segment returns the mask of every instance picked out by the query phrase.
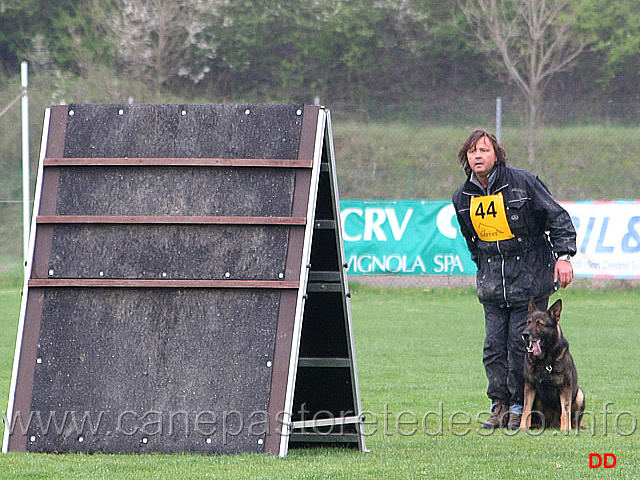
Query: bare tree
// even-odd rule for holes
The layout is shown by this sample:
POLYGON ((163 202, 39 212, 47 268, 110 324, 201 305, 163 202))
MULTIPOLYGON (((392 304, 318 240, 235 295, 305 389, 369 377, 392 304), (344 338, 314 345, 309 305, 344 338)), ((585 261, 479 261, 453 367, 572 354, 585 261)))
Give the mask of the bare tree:
POLYGON ((103 25, 117 49, 117 58, 125 71, 153 86, 154 96, 158 99, 162 85, 173 76, 189 77, 196 83, 208 72, 207 61, 215 56, 217 45, 211 29, 220 7, 226 4, 226 0, 95 0, 102 8, 103 25))
POLYGON ((463 12, 471 32, 480 42, 487 52, 499 58, 509 76, 516 84, 524 96, 527 104, 528 144, 529 163, 533 164, 535 157, 535 136, 536 126, 541 122, 541 108, 545 87, 554 74, 570 67, 572 63, 582 52, 586 44, 572 35, 570 15, 571 11, 571 2, 562 0, 459 0, 463 12))

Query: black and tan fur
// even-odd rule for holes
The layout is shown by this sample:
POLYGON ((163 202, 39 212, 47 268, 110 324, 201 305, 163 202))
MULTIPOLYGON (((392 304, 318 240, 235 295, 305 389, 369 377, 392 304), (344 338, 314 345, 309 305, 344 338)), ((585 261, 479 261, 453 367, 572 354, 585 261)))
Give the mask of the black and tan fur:
POLYGON ((531 298, 526 324, 522 337, 527 351, 524 368, 524 403, 520 429, 527 430, 533 426, 542 427, 557 427, 568 432, 572 428, 580 428, 585 407, 584 394, 578 384, 578 373, 569 349, 568 341, 564 338, 559 323, 562 306, 562 301, 558 300, 546 311, 540 311, 531 298))

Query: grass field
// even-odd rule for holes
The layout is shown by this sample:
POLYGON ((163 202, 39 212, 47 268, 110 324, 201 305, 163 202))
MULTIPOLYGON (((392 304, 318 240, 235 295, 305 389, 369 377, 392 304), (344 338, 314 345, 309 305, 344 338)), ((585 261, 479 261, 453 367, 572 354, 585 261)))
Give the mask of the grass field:
MULTIPOLYGON (((570 288, 559 295, 564 301, 562 325, 569 339, 587 401, 586 430, 566 435, 555 430, 524 432, 495 431, 490 435, 480 429, 475 418, 488 410, 481 356, 483 333, 482 310, 470 289, 410 289, 372 289, 354 285, 352 307, 363 410, 367 411, 367 453, 336 449, 292 450, 285 459, 259 455, 204 456, 188 454, 163 455, 8 454, 0 456, 0 479, 241 479, 503 479, 526 478, 545 479, 640 478, 640 445, 637 418, 640 413, 640 376, 637 360, 639 290, 608 290, 596 292, 570 288), (614 453, 617 459, 615 469, 589 469, 589 453, 614 453)), ((20 289, 4 287, 0 291, 0 407, 5 412, 20 298, 20 289)))
MULTIPOLYGON (((341 198, 365 199, 376 198, 397 199, 410 197, 420 199, 449 199, 456 188, 464 182, 464 174, 457 160, 458 150, 475 125, 436 126, 422 124, 345 122, 335 124, 333 130, 341 198)), ((507 151, 509 164, 540 176, 557 199, 564 201, 634 199, 638 196, 637 186, 640 179, 640 171, 633 167, 633 158, 624 152, 636 151, 640 145, 639 127, 591 125, 587 126, 557 128, 545 127, 538 129, 535 164, 531 165, 528 160, 526 131, 521 128, 504 128, 501 142, 507 151)))

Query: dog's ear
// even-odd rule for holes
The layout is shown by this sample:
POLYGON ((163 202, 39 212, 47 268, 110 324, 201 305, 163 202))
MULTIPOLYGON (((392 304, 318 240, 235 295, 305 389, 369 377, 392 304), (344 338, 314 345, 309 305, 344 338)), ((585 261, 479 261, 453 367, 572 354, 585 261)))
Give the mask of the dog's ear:
POLYGON ((557 322, 559 322, 562 309, 562 303, 561 299, 559 299, 549 308, 548 312, 551 317, 552 318, 557 322))
POLYGON ((528 307, 528 312, 530 313, 534 312, 539 310, 538 309, 535 303, 533 295, 530 299, 528 307))

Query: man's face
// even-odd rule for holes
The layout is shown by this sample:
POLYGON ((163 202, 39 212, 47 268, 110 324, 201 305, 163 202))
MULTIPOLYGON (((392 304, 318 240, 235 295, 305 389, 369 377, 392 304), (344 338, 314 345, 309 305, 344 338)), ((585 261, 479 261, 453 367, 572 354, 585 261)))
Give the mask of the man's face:
POLYGON ((475 146, 471 147, 467 152, 467 157, 468 163, 471 169, 479 179, 486 179, 496 163, 496 155, 492 144, 486 136, 482 136, 476 143, 475 146))

